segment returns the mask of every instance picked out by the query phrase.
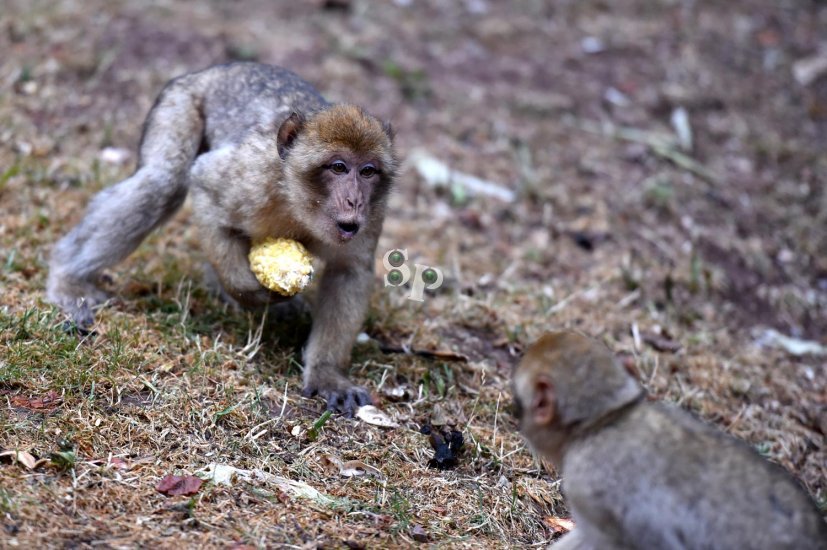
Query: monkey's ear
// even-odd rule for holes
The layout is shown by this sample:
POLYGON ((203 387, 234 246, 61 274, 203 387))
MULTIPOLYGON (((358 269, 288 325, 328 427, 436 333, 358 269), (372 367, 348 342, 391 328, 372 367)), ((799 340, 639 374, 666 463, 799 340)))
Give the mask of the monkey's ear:
POLYGON ((278 150, 280 158, 285 159, 289 150, 293 144, 296 138, 305 125, 305 118, 300 112, 293 112, 280 126, 277 137, 278 150))
POLYGON ((534 390, 530 413, 533 421, 537 425, 544 426, 548 426, 555 420, 556 412, 556 402, 554 388, 550 380, 544 377, 536 377, 534 384, 534 390))
POLYGON ((383 128, 386 134, 392 142, 395 138, 395 131, 391 124, 391 123, 387 121, 383 123, 383 128))

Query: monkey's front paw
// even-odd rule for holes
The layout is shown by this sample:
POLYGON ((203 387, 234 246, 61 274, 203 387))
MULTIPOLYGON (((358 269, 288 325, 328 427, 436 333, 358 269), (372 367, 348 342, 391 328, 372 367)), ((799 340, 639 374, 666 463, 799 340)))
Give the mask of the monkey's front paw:
POLYGON ((303 397, 320 396, 326 400, 328 410, 340 413, 349 418, 353 417, 357 409, 362 406, 372 404, 371 396, 365 388, 355 385, 342 375, 337 373, 326 373, 326 376, 318 376, 308 382, 302 392, 303 397))

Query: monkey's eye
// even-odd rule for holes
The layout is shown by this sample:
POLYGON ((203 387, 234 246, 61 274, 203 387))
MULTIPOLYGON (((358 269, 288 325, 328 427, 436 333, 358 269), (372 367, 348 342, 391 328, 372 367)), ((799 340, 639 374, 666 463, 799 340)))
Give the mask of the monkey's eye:
POLYGON ((360 175, 364 178, 369 178, 376 174, 378 170, 374 167, 369 165, 364 167, 360 170, 360 175))
POLYGON ((336 161, 329 166, 330 170, 337 174, 342 174, 348 172, 347 167, 344 162, 340 161, 336 161))

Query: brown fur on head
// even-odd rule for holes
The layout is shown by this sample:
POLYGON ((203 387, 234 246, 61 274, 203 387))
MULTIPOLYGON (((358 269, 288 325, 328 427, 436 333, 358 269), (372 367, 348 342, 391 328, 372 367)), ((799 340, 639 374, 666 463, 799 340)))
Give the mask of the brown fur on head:
POLYGON ((292 114, 282 125, 279 131, 279 152, 284 160, 285 186, 289 189, 288 198, 293 203, 293 211, 301 213, 300 221, 304 221, 315 238, 330 244, 343 244, 366 232, 378 237, 384 215, 386 197, 397 171, 397 161, 390 128, 358 107, 350 105, 336 105, 319 112, 307 119, 298 114, 292 114))
POLYGON ((607 414, 639 399, 643 394, 643 389, 614 358, 604 345, 575 332, 550 332, 543 336, 529 348, 513 374, 513 392, 521 431, 536 450, 556 461, 562 446, 571 434, 594 423, 607 414))

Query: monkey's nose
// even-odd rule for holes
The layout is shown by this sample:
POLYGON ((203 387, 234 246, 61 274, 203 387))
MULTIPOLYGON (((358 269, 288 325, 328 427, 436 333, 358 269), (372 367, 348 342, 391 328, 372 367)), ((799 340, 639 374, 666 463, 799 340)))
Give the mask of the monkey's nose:
POLYGON ((353 237, 358 231, 359 227, 358 223, 352 222, 337 222, 337 226, 339 230, 340 236, 345 239, 349 239, 353 237))

